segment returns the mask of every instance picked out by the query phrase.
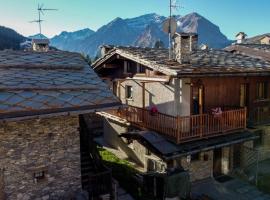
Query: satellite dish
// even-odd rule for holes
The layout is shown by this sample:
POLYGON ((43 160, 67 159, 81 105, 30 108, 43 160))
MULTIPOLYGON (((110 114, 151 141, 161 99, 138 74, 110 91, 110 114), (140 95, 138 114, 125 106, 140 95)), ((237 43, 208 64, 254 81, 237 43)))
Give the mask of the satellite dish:
POLYGON ((163 23, 163 31, 166 33, 171 33, 172 35, 176 32, 177 28, 177 23, 174 18, 170 18, 166 19, 163 23))

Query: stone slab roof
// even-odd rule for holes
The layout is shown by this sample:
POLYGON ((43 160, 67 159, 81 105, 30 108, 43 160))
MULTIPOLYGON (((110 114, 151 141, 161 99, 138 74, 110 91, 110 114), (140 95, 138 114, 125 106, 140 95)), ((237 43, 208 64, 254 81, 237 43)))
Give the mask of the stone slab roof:
POLYGON ((253 37, 247 38, 243 41, 243 43, 248 44, 261 44, 261 40, 265 37, 270 37, 270 33, 267 33, 259 35, 253 37))
POLYGON ((64 112, 83 112, 88 110, 99 109, 107 107, 112 107, 120 104, 117 99, 92 69, 79 54, 60 51, 41 52, 43 53, 24 51, 0 51, 0 119, 37 115, 50 114, 64 112))
POLYGON ((226 47, 225 50, 232 52, 240 53, 240 54, 256 58, 264 60, 270 62, 270 45, 264 44, 248 44, 242 43, 244 44, 236 44, 226 47))
POLYGON ((191 53, 190 58, 190 64, 181 64, 173 60, 168 60, 168 49, 141 48, 137 47, 115 47, 110 51, 103 57, 97 60, 93 65, 94 69, 97 70, 103 66, 103 64, 112 59, 118 55, 124 58, 132 60, 148 67, 161 72, 168 75, 183 76, 187 76, 212 75, 214 76, 228 74, 226 75, 231 75, 247 73, 270 73, 270 63, 259 59, 243 55, 230 53, 224 50, 215 50, 211 49, 207 50, 197 50, 191 53))

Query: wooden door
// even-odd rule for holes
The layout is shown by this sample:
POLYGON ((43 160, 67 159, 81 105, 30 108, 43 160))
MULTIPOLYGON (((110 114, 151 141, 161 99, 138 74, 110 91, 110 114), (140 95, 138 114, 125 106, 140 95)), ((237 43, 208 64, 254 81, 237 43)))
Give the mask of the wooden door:
POLYGON ((113 94, 117 96, 117 94, 118 82, 117 81, 113 81, 112 90, 113 90, 113 94))
POLYGON ((193 86, 192 89, 192 114, 194 115, 203 114, 204 108, 204 87, 201 85, 197 86, 193 86))
POLYGON ((220 147, 219 149, 215 149, 214 151, 213 164, 213 176, 216 177, 221 176, 222 174, 222 150, 220 147))
POLYGON ((249 85, 247 84, 241 84, 240 87, 240 107, 248 107, 249 101, 249 85))

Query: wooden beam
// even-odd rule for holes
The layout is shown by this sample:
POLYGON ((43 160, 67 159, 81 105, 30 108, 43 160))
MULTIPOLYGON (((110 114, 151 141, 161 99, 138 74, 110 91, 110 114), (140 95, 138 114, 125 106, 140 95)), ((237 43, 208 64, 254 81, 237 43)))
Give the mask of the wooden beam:
POLYGON ((143 81, 142 86, 142 107, 145 108, 145 84, 143 81))

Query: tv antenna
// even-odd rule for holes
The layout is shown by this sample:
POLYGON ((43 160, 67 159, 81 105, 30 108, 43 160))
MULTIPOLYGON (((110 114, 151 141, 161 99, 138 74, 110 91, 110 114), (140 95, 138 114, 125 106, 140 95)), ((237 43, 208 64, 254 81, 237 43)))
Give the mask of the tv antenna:
POLYGON ((38 19, 36 20, 30 21, 30 23, 38 23, 39 27, 39 33, 41 38, 42 29, 41 28, 41 24, 44 20, 41 19, 41 15, 44 15, 44 12, 47 11, 55 11, 59 10, 57 9, 44 8, 44 5, 42 4, 38 4, 38 9, 37 7, 38 15, 38 19))
POLYGON ((173 19, 172 13, 174 10, 178 10, 180 8, 179 4, 177 0, 170 0, 169 13, 169 18, 164 21, 163 24, 163 30, 164 32, 169 34, 169 59, 173 58, 172 57, 171 52, 171 48, 172 46, 171 41, 172 35, 176 32, 177 28, 177 23, 174 18, 173 19))

